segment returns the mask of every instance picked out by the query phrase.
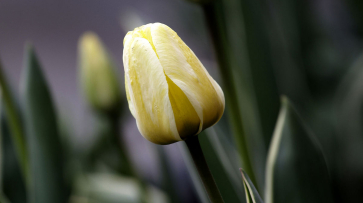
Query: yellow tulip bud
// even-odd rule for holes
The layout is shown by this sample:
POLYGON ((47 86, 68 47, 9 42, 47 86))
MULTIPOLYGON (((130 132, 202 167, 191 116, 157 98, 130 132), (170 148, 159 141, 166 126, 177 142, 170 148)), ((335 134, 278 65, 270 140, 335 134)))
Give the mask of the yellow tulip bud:
POLYGON ((124 45, 123 58, 125 74, 125 85, 130 111, 136 120, 138 128, 142 135, 151 142, 158 144, 168 144, 179 141, 184 140, 190 136, 198 135, 202 130, 211 126, 218 122, 224 112, 225 102, 223 91, 213 78, 209 74, 205 68, 193 52, 179 37, 172 29, 165 25, 160 23, 154 23, 145 25, 128 32, 124 39, 124 45))
POLYGON ((87 100, 93 108, 99 111, 106 112, 110 112, 117 111, 120 104, 121 98, 119 84, 116 76, 114 70, 114 65, 106 50, 99 39, 96 34, 90 32, 86 32, 80 39, 79 46, 79 62, 81 81, 81 85, 85 96, 87 100))

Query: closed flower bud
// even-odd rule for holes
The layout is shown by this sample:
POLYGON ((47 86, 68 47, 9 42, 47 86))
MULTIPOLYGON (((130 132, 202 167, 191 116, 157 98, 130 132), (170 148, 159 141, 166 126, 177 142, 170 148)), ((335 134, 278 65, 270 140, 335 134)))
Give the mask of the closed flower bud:
POLYGON ((168 144, 186 139, 191 136, 199 134, 202 130, 211 126, 218 122, 224 112, 225 102, 223 92, 220 87, 210 75, 191 49, 186 45, 172 29, 165 25, 160 23, 154 23, 145 25, 135 29, 134 31, 128 32, 124 39, 124 47, 123 58, 125 74, 125 85, 130 111, 136 120, 138 128, 142 135, 151 142, 158 144, 168 144))
POLYGON ((106 113, 110 113, 117 112, 120 104, 121 98, 119 85, 118 80, 115 74, 114 69, 114 65, 106 50, 99 39, 94 33, 88 32, 83 35, 80 40, 79 45, 79 63, 82 89, 87 100, 94 109, 106 113))

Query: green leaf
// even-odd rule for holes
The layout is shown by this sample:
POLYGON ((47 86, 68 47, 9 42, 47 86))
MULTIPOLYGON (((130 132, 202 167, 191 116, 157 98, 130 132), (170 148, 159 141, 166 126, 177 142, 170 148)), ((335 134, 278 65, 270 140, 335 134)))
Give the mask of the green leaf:
POLYGON ((246 202, 249 203, 252 201, 252 203, 263 203, 263 201, 255 187, 245 171, 244 172, 241 168, 240 171, 241 172, 244 186, 244 188, 246 196, 246 202))
POLYGON ((270 52, 271 48, 269 42, 269 24, 260 13, 268 14, 268 7, 259 2, 251 0, 233 0, 229 1, 215 0, 203 7, 215 47, 223 81, 223 88, 226 99, 226 107, 229 117, 230 123, 235 139, 235 143, 239 151, 242 165, 249 174, 256 187, 263 188, 264 171, 266 151, 273 129, 279 106, 278 93, 272 58, 270 52))
POLYGON ((333 142, 331 146, 329 161, 333 163, 335 179, 340 185, 338 196, 339 196, 343 199, 351 198, 359 202, 363 202, 363 194, 360 189, 351 190, 354 188, 363 188, 363 161, 363 138, 363 116, 362 112, 363 96, 363 79, 363 54, 360 54, 358 58, 356 59, 343 79, 336 94, 337 105, 334 107, 339 107, 335 118, 336 128, 336 136, 332 136, 336 139, 329 138, 329 141, 333 142), (349 185, 349 187, 345 187, 345 185, 349 185), (338 154, 339 159, 336 158, 338 154))
MULTIPOLYGON (((264 139, 264 148, 267 149, 270 142, 279 108, 279 95, 274 70, 274 63, 271 51, 271 46, 269 41, 270 37, 270 22, 265 19, 269 16, 268 8, 263 1, 247 0, 234 0, 227 2, 225 14, 228 20, 227 26, 231 43, 232 52, 235 56, 237 68, 241 69, 241 73, 237 77, 243 78, 248 81, 251 94, 251 102, 255 102, 255 110, 256 121, 260 123, 260 129, 264 139)), ((243 91, 241 94, 244 95, 243 91)))
MULTIPOLYGON (((1 130, 3 127, 1 121, 0 122, 0 203, 7 203, 9 202, 5 195, 4 196, 3 189, 3 160, 4 156, 3 143, 3 132, 2 134, 1 130)), ((0 96, 0 113, 2 110, 2 102, 1 93, 0 96)))
POLYGON ((13 203, 22 203, 26 202, 26 189, 24 180, 22 174, 21 168, 19 162, 17 161, 17 157, 15 147, 12 143, 11 130, 10 132, 8 122, 5 117, 6 116, 1 116, 1 121, 0 125, 1 125, 0 131, 2 140, 2 142, 0 146, 1 150, 0 154, 2 155, 2 164, 1 168, 2 172, 2 178, 1 183, 3 187, 2 191, 9 201, 13 203))
POLYGON ((31 46, 26 46, 26 63, 23 77, 21 83, 22 84, 25 120, 26 131, 27 137, 30 161, 30 173, 31 177, 29 186, 30 202, 37 203, 63 203, 68 201, 66 184, 63 176, 64 170, 61 144, 54 107, 48 86, 43 75, 40 65, 33 49, 31 46))
POLYGON ((0 63, 0 84, 1 92, 5 109, 5 114, 11 132, 10 133, 14 147, 16 152, 17 158, 20 164, 23 175, 26 181, 28 176, 29 170, 27 152, 24 134, 23 131, 23 126, 22 126, 20 114, 13 99, 12 94, 6 80, 5 74, 3 72, 1 62, 0 63))
POLYGON ((2 194, 0 194, 0 203, 10 203, 8 199, 2 194))
POLYGON ((268 155, 266 171, 266 192, 265 197, 267 203, 297 203, 301 202, 318 203, 331 202, 333 201, 328 170, 325 161, 323 154, 317 141, 313 135, 309 132, 303 124, 299 116, 286 97, 282 97, 282 105, 270 147, 268 155))
POLYGON ((243 190, 243 186, 240 181, 238 166, 234 166, 231 159, 239 156, 233 156, 233 154, 226 150, 231 148, 228 143, 224 140, 222 138, 223 135, 218 136, 216 132, 213 127, 201 133, 199 136, 200 143, 207 162, 214 179, 218 187, 225 202, 244 202, 244 196, 242 192, 243 190))
MULTIPOLYGON (((3 144, 3 132, 2 134, 1 130, 3 127, 1 121, 1 117, 0 118, 0 193, 4 192, 3 191, 3 161, 4 157, 3 153, 4 155, 3 144)), ((0 92, 0 117, 1 115, 2 109, 2 96, 0 92)))
MULTIPOLYGON (((198 135, 199 139, 206 161, 220 192, 225 202, 244 202, 243 186, 240 181, 238 166, 234 163, 232 159, 238 157, 237 152, 232 150, 230 143, 221 136, 220 137, 212 127, 198 135)), ((189 153, 185 146, 181 144, 183 157, 185 161, 198 195, 200 199, 203 203, 209 202, 209 199, 197 172, 189 153)))

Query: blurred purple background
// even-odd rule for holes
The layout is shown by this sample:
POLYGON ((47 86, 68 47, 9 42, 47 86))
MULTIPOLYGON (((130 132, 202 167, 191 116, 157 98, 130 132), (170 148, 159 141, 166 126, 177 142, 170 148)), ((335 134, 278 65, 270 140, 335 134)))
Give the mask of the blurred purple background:
MULTIPOLYGON (((122 59, 123 39, 126 33, 136 27, 147 23, 160 22, 166 24, 176 31, 179 35, 190 47, 202 61, 213 77, 217 77, 212 47, 205 25, 201 8, 191 3, 183 1, 174 1, 156 0, 152 1, 132 0, 112 0, 104 1, 96 0, 60 1, 38 0, 1 1, 0 3, 0 56, 6 73, 14 90, 18 90, 23 64, 23 52, 25 43, 29 42, 34 45, 52 92, 61 120, 72 127, 73 138, 77 148, 87 147, 94 141, 93 126, 95 122, 83 98, 79 88, 77 62, 77 47, 79 38, 85 31, 93 31, 97 33, 111 53, 118 67, 117 71, 120 81, 121 88, 124 92, 122 59)), ((135 121, 129 112, 125 111, 126 117, 121 128, 128 143, 130 153, 140 173, 151 182, 157 182, 159 177, 158 162, 153 144, 144 139, 137 130, 135 121)), ((178 144, 165 146, 178 179, 189 177, 180 153, 178 144)), ((188 197, 192 190, 190 181, 180 181, 179 190, 182 196, 188 197)))
MULTIPOLYGON (((126 32, 146 23, 160 22, 166 24, 176 31, 179 35, 196 54, 214 78, 219 81, 212 44, 206 28, 201 7, 184 0, 155 0, 151 1, 133 0, 66 0, 62 1, 46 0, 19 0, 15 1, 0 1, 0 58, 11 85, 18 92, 23 63, 24 46, 27 41, 34 45, 53 95, 61 123, 71 127, 72 140, 78 149, 87 148, 95 141, 95 129, 97 122, 83 99, 79 86, 77 62, 77 47, 79 38, 86 30, 97 33, 111 53, 117 65, 117 70, 121 88, 124 92, 122 59, 123 41, 126 32)), ((297 53, 297 62, 303 64, 295 70, 291 67, 276 67, 276 74, 280 92, 292 97, 297 106, 307 111, 302 111, 322 145, 329 164, 338 179, 344 183, 337 188, 347 190, 347 194, 358 192, 349 189, 350 182, 363 180, 355 177, 355 173, 360 174, 361 168, 355 165, 355 159, 360 153, 355 153, 353 145, 360 152, 359 142, 355 142, 352 135, 356 135, 361 141, 361 120, 354 121, 355 116, 361 116, 359 111, 353 106, 351 112, 346 113, 344 108, 337 113, 336 101, 345 101, 338 90, 350 67, 362 52, 363 24, 360 7, 355 7, 363 0, 321 0, 293 1, 291 7, 303 4, 307 8, 295 8, 291 11, 286 5, 291 2, 286 1, 274 1, 270 9, 276 11, 285 10, 290 12, 280 15, 291 17, 281 19, 282 27, 286 28, 287 37, 291 37, 292 47, 301 52, 297 53), (352 159, 345 159, 351 155, 344 154, 337 158, 338 150, 337 145, 341 140, 348 141, 343 151, 353 153, 352 159), (341 169, 343 164, 352 166, 341 169), (351 124, 356 125, 357 129, 352 128, 351 124), (294 76, 293 71, 297 71, 294 76)), ((153 183, 157 183, 160 178, 159 162, 155 145, 143 138, 138 131, 134 120, 129 111, 125 108, 122 128, 121 130, 126 138, 128 149, 137 168, 144 178, 153 183)), ((180 143, 161 147, 167 151, 179 185, 180 197, 187 198, 182 202, 193 202, 193 189, 180 152, 180 143)), ((349 110, 352 105, 346 101, 349 110)), ((125 101, 127 96, 123 93, 125 101)))

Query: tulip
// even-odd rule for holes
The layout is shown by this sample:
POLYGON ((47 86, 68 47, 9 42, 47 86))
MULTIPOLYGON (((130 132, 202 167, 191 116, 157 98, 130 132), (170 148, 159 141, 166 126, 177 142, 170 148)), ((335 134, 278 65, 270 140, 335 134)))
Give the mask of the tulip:
POLYGON ((201 131, 217 123, 223 114, 225 106, 225 101, 222 89, 210 75, 194 53, 170 27, 160 23, 154 23, 145 25, 128 32, 124 39, 124 44, 123 59, 125 74, 125 85, 130 111, 136 120, 139 131, 145 138, 154 143, 159 144, 168 144, 187 139, 192 136, 198 135, 201 131))
POLYGON ((117 112, 120 104, 121 98, 118 80, 115 74, 114 69, 114 65, 107 51, 100 40, 95 33, 87 32, 81 38, 79 44, 79 63, 81 79, 81 85, 84 93, 87 100, 94 109, 102 112, 111 113, 117 112))

